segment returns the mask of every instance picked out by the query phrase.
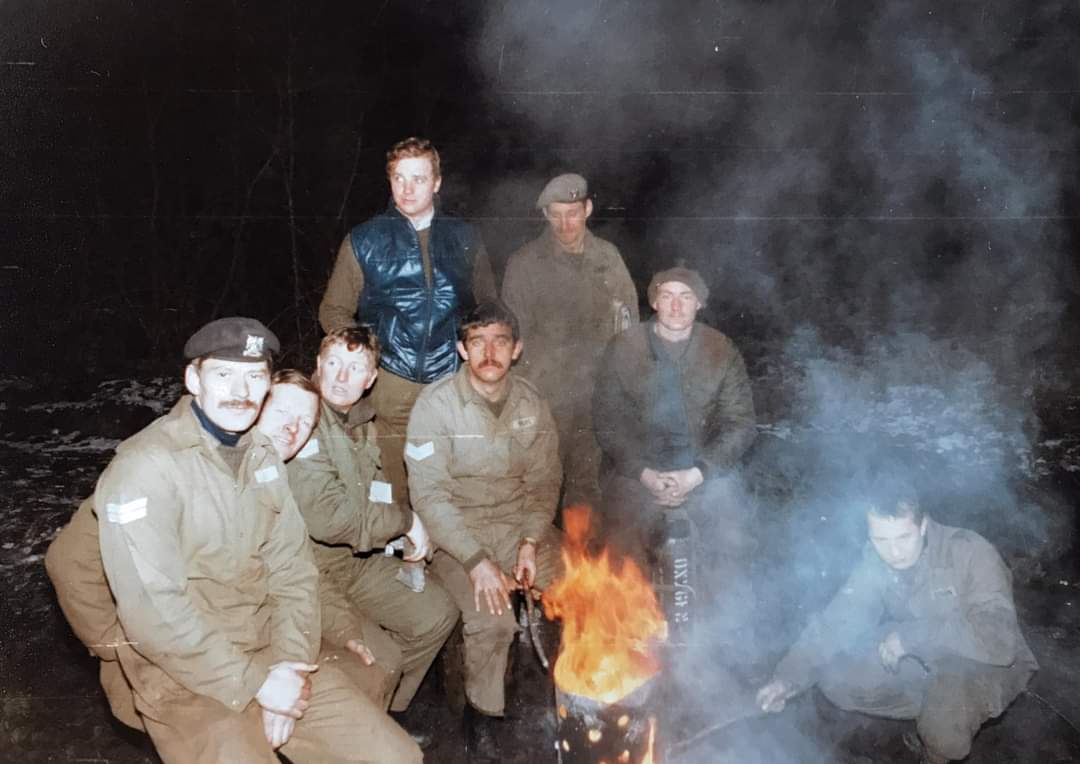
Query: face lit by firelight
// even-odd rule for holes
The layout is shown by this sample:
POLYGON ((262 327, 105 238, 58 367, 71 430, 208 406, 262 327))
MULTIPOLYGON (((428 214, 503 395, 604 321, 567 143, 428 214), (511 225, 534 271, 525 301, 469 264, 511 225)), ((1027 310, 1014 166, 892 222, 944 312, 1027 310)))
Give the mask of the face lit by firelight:
POLYGON ((279 383, 272 386, 255 428, 269 438, 282 461, 288 461, 298 453, 310 437, 317 420, 319 399, 315 394, 296 385, 287 383, 279 383))

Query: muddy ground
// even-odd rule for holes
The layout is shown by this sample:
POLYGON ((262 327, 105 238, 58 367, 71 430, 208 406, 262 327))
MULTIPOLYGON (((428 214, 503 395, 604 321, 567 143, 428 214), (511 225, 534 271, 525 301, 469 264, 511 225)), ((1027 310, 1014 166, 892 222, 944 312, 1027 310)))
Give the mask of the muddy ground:
MULTIPOLYGON (((179 391, 171 379, 121 380, 69 388, 7 378, 0 413, 0 510, 4 517, 0 564, 5 588, 0 625, 0 762, 104 762, 126 764, 158 761, 147 739, 113 722, 97 684, 95 662, 69 633, 41 564, 45 548, 95 480, 118 440, 166 409, 179 391)), ((661 719, 660 748, 671 762, 871 762, 914 761, 900 740, 906 725, 838 713, 813 692, 801 697, 782 715, 738 721, 711 734, 694 735, 744 711, 750 689, 768 676, 769 667, 796 632, 807 609, 829 597, 853 556, 859 540, 850 533, 805 532, 806 553, 796 558, 821 574, 792 580, 784 571, 793 554, 777 528, 812 528, 820 506, 799 498, 804 489, 793 467, 815 440, 800 437, 800 426, 778 417, 766 423, 750 461, 755 490, 771 514, 759 519, 757 636, 746 654, 736 658, 702 645, 700 652, 708 679, 692 688, 664 686, 654 696, 661 719)), ((1001 719, 985 727, 976 740, 970 762, 1063 762, 1080 760, 1080 693, 1080 587, 1072 553, 1073 507, 1080 492, 1080 438, 1075 436, 1079 403, 1059 384, 1056 391, 1035 402, 1040 425, 1013 481, 1014 500, 1040 506, 1053 518, 1034 541, 998 538, 1017 574, 1016 595, 1025 632, 1043 668, 1030 688, 1001 719)), ((503 740, 505 762, 555 761, 552 687, 526 643, 516 645, 511 681, 511 706, 503 740)), ((448 764, 464 761, 460 719, 447 703, 441 674, 433 670, 407 716, 408 724, 436 735, 426 760, 448 764)), ((921 452, 940 459, 944 437, 915 425, 889 435, 903 448, 932 439, 938 446, 921 452)), ((975 434, 951 433, 948 438, 967 437, 968 458, 980 458, 981 447, 1002 441, 999 433, 976 429, 975 434)), ((919 413, 915 405, 899 419, 916 423, 919 413)), ((759 368, 758 390, 770 384, 759 368)), ((546 628, 546 639, 557 639, 553 627, 546 628)))

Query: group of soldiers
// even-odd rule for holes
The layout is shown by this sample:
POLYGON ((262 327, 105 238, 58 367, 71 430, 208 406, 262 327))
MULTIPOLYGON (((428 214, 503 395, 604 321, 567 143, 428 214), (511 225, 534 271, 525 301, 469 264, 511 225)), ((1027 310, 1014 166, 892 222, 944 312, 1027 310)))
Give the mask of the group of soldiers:
MULTIPOLYGON (((594 205, 581 175, 559 175, 544 187, 535 203, 546 221, 542 235, 510 256, 499 299, 485 249, 474 227, 439 210, 440 155, 428 141, 410 137, 389 149, 386 168, 392 199, 387 211, 353 228, 341 245, 318 315, 325 333, 311 374, 271 368, 279 340, 259 321, 239 317, 213 320, 184 346, 186 394, 170 412, 121 444, 90 496, 48 550, 46 567, 73 631, 101 661, 101 680, 115 716, 149 735, 164 762, 275 761, 278 749, 295 762, 405 762, 422 760, 423 734, 406 732, 398 723, 450 634, 461 624, 467 748, 472 761, 497 761, 509 648, 519 627, 510 596, 539 594, 560 572, 559 507, 586 502, 599 510, 595 532, 618 551, 652 564, 657 540, 675 515, 693 527, 701 575, 717 608, 734 599, 747 611, 753 533, 737 465, 756 435, 754 405, 743 359, 730 338, 696 320, 710 293, 700 274, 679 266, 653 274, 646 292, 654 317, 640 323, 637 293, 619 251, 587 228, 594 205)), ((917 741, 927 762, 962 757, 983 720, 1004 710, 1035 668, 1016 623, 1007 570, 988 543, 972 533, 934 524, 909 492, 868 503, 869 552, 837 599, 811 624, 758 697, 770 711, 815 682, 838 706, 919 720, 917 741), (893 620, 899 624, 874 644, 878 664, 834 638, 842 632, 856 645, 893 620)))

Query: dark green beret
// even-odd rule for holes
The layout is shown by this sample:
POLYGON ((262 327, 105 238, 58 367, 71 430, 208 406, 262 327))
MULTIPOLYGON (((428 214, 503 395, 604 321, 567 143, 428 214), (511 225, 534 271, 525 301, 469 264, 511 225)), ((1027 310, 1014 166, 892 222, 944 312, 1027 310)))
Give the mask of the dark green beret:
POLYGON ((269 329, 256 319, 244 317, 226 317, 208 323, 192 335, 184 346, 184 357, 188 360, 205 357, 238 361, 270 361, 272 353, 280 351, 280 341, 269 329))

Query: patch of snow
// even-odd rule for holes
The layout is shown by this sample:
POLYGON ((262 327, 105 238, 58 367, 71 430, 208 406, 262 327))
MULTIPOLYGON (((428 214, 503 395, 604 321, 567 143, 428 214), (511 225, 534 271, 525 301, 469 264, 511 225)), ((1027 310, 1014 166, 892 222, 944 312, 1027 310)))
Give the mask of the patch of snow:
MULTIPOLYGON (((46 440, 8 441, 0 441, 0 447, 22 452, 39 453, 101 453, 115 450, 121 441, 117 439, 98 437, 84 437, 77 431, 66 435, 46 440)), ((41 471, 38 476, 51 475, 51 471, 41 471)))

